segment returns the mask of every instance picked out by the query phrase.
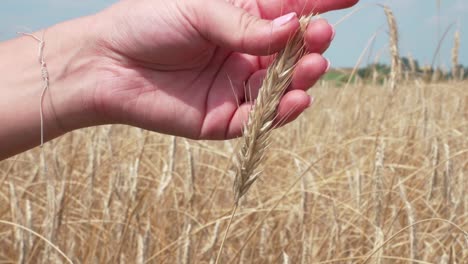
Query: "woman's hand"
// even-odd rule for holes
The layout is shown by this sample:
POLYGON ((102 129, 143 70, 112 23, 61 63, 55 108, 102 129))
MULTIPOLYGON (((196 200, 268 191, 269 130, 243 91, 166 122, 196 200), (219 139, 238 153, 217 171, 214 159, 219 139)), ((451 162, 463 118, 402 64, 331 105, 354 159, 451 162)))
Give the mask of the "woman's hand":
MULTIPOLYGON (((251 105, 256 96, 272 54, 282 49, 299 26, 297 14, 319 13, 351 6, 359 0, 124 0, 98 14, 58 24, 35 34, 39 38, 44 37, 45 46, 40 59, 37 52, 39 45, 36 39, 26 36, 0 43, 0 125, 0 160, 39 145, 41 126, 40 105, 42 109, 44 136, 46 141, 78 128, 104 124, 119 123, 132 125, 159 132, 198 139, 226 139, 239 136, 251 105), (45 62, 50 84, 43 97, 44 87, 41 66, 37 59, 45 62)), ((329 45, 335 32, 325 20, 319 19, 309 23, 305 40, 310 53, 297 64, 291 86, 280 102, 278 119, 289 121, 295 118, 310 105, 311 100, 305 92, 329 67, 329 62, 320 55, 329 45)))
MULTIPOLYGON (((99 42, 102 59, 96 71, 98 82, 95 87, 91 87, 96 110, 104 122, 124 123, 164 133, 199 139, 227 139, 241 135, 242 123, 247 120, 248 110, 257 93, 271 57, 267 56, 281 50, 300 25, 296 14, 326 11, 351 6, 356 0, 315 1, 309 0, 284 1, 260 0, 190 0, 170 1, 140 0, 136 1, 123 1, 97 16, 100 34, 99 42)), ((311 54, 303 58, 296 69, 290 89, 281 101, 278 118, 290 121, 295 118, 309 106, 312 101, 304 91, 312 86, 329 67, 329 62, 320 55, 329 46, 334 34, 333 28, 323 19, 312 21, 308 28, 306 41, 311 54)))

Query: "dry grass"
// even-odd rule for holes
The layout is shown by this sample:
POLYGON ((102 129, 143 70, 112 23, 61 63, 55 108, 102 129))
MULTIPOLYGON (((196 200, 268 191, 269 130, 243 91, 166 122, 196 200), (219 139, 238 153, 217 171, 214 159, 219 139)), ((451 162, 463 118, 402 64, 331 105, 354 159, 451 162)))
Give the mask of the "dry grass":
MULTIPOLYGON (((392 105, 387 105, 391 92, 383 87, 371 86, 351 86, 345 90, 326 86, 315 88, 316 105, 296 122, 274 133, 269 152, 265 154, 263 177, 251 189, 233 222, 220 263, 226 263, 238 255, 234 263, 356 263, 366 260, 375 263, 440 263, 464 263, 468 258, 467 236, 462 232, 468 228, 468 182, 465 176, 468 169, 468 98, 467 83, 401 85, 392 105), (380 116, 387 110, 387 118, 381 123, 380 116), (338 94, 342 99, 336 105, 338 94)), ((233 191, 230 186, 234 179, 230 171, 232 147, 231 142, 184 141, 123 126, 106 126, 77 131, 46 145, 49 180, 43 178, 41 167, 37 163, 38 149, 0 163, 0 263, 45 263, 48 257, 52 263, 67 263, 61 252, 76 263, 213 263, 220 246, 222 230, 226 228, 232 206, 233 191)))

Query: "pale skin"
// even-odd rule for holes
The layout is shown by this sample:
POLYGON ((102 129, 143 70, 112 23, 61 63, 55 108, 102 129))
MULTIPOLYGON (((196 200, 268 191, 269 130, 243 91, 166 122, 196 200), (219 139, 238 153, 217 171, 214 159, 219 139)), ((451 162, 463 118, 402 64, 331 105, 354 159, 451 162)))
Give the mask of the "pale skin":
MULTIPOLYGON (((50 86, 43 101, 45 141, 50 140, 73 130, 86 127, 107 124, 127 124, 162 133, 196 139, 230 139, 240 135, 249 110, 257 93, 272 55, 283 48, 299 26, 298 16, 302 14, 319 13, 353 6, 359 0, 221 0, 124 0, 95 15, 65 22, 33 34, 39 37, 44 36, 44 57, 50 77, 50 86), (244 95, 247 86, 253 98, 244 95)), ((31 37, 23 36, 0 44, 0 160, 10 157, 40 144, 40 125, 39 104, 42 91, 42 80, 38 54, 38 42, 31 37)), ((293 76, 292 84, 282 99, 278 111, 278 120, 292 121, 311 105, 311 97, 305 92, 329 69, 329 62, 321 55, 328 47, 334 36, 334 28, 321 18, 309 22, 305 39, 309 54, 299 61, 293 76)))

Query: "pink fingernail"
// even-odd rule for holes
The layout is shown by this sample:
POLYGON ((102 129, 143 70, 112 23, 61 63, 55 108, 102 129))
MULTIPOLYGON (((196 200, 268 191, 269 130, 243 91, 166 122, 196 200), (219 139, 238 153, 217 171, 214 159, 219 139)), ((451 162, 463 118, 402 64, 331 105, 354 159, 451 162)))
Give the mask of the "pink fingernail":
POLYGON ((314 97, 310 96, 309 95, 310 99, 309 103, 307 107, 308 108, 310 108, 312 105, 314 101, 314 97))
POLYGON ((336 31, 334 27, 332 25, 331 27, 332 31, 331 40, 333 40, 336 34, 336 31))
POLYGON ((294 19, 298 15, 294 12, 287 14, 277 18, 272 21, 274 27, 280 27, 288 23, 294 19))
POLYGON ((331 66, 331 61, 328 59, 326 59, 327 63, 327 66, 325 72, 326 73, 330 70, 331 66))

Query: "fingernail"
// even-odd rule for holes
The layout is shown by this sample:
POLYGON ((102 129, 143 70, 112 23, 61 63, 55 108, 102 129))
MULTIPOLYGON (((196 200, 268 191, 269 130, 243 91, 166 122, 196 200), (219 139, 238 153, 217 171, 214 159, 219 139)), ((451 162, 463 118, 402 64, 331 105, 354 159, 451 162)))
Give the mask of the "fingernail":
POLYGON ((334 39, 336 34, 336 30, 335 30, 334 26, 331 25, 332 32, 331 39, 332 41, 334 39))
POLYGON ((310 99, 309 103, 307 107, 308 108, 310 108, 312 105, 314 101, 314 97, 310 96, 309 95, 310 99))
POLYGON ((287 14, 277 18, 272 21, 274 27, 280 27, 288 23, 294 19, 298 15, 294 12, 287 14))
POLYGON ((331 66, 331 61, 328 59, 326 59, 327 63, 327 69, 326 67, 325 73, 326 73, 330 70, 331 66))

